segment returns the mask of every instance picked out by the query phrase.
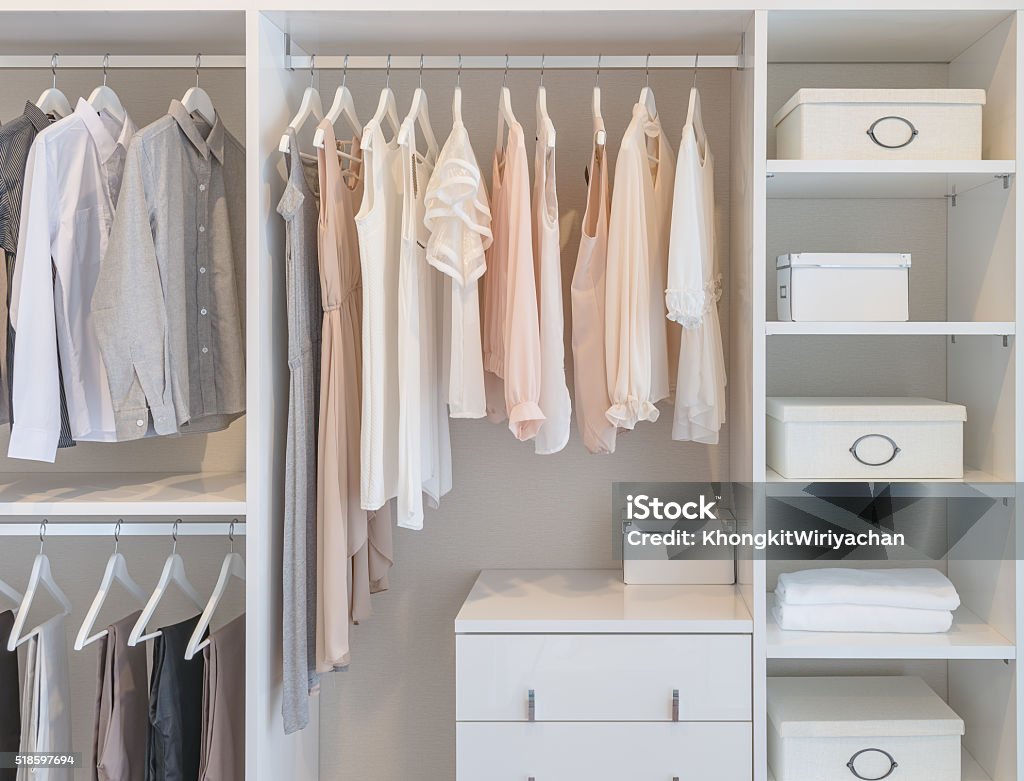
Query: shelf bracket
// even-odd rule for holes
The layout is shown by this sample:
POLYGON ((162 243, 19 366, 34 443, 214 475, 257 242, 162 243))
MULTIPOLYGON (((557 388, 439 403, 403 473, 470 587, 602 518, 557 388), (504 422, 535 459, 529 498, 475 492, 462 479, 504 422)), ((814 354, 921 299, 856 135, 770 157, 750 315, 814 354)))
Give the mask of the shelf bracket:
POLYGON ((994 178, 1002 180, 1003 190, 1008 190, 1010 186, 1010 182, 1011 174, 1007 173, 1000 174, 995 174, 994 178))
POLYGON ((739 61, 736 70, 741 71, 745 70, 746 58, 746 32, 741 32, 740 42, 739 61))
POLYGON ((291 72, 294 72, 294 68, 292 62, 292 41, 290 33, 285 33, 285 57, 286 69, 291 72))
POLYGON ((1002 338, 1002 345, 1005 349, 1009 346, 1008 341, 1008 335, 1003 335, 1002 338))
POLYGON ((952 188, 952 192, 944 197, 949 199, 951 207, 955 208, 957 204, 957 194, 956 185, 954 184, 952 188))
POLYGON ((956 335, 954 334, 950 336, 950 343, 952 344, 956 344, 956 335))

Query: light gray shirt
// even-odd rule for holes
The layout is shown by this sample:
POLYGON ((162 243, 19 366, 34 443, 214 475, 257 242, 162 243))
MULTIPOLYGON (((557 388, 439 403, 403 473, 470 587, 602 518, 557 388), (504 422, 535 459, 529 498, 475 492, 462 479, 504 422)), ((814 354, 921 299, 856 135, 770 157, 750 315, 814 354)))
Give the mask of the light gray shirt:
POLYGON ((174 100, 167 115, 137 133, 129 148, 117 212, 93 301, 93 312, 109 381, 118 441, 140 438, 151 428, 158 435, 219 430, 245 411, 244 334, 244 147, 225 130, 219 115, 212 126, 174 100))

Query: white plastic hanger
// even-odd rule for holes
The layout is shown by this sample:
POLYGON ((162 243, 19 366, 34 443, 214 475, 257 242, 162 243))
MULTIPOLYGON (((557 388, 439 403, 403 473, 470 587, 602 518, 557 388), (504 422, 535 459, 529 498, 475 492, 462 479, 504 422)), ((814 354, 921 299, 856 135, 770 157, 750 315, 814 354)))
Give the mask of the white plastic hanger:
MULTIPOLYGON (((320 95, 315 86, 315 55, 310 56, 310 84, 304 91, 298 111, 289 124, 288 129, 297 133, 311 116, 318 122, 324 118, 324 113, 320 95)), ((283 153, 290 153, 290 135, 286 132, 282 136, 279 146, 279 151, 283 153)))
MULTIPOLYGON (((424 56, 420 56, 419 84, 414 93, 409 113, 402 124, 398 137, 399 144, 404 145, 410 142, 410 136, 414 135, 416 124, 420 129, 428 146, 427 159, 435 159, 438 152, 438 145, 429 120, 428 101, 426 93, 422 86, 422 77, 424 56)), ((413 142, 415 147, 415 138, 413 142)))
POLYGON ((56 82, 57 66, 60 54, 54 53, 51 58, 52 86, 42 92, 36 103, 37 107, 45 114, 61 118, 69 116, 73 111, 69 101, 63 92, 57 89, 56 82))
POLYGON ((537 95, 537 118, 538 126, 544 125, 547 139, 547 149, 554 149, 555 145, 555 128, 548 112, 546 98, 546 90, 544 86, 544 71, 545 57, 542 53, 541 59, 540 80, 537 95))
POLYGON ((377 108, 369 124, 380 125, 386 118, 391 127, 394 136, 400 132, 400 123, 397 111, 397 105, 395 96, 390 86, 391 54, 387 54, 386 84, 381 93, 377 108))
POLYGON ((103 59, 103 81, 101 85, 94 89, 88 99, 89 104, 98 112, 105 110, 118 121, 122 123, 126 120, 127 113, 115 91, 107 86, 110 53, 106 53, 103 59))
POLYGON ((176 520, 173 527, 172 536, 173 543, 172 552, 166 561, 159 580, 142 613, 129 635, 128 645, 132 646, 161 635, 160 629, 146 635, 146 627, 171 583, 175 584, 184 595, 197 607, 202 609, 204 604, 199 594, 189 581, 186 574, 182 557, 176 553, 178 521, 176 520))
POLYGON ((197 54, 195 58, 195 75, 196 79, 195 86, 188 89, 183 97, 181 102, 188 113, 197 113, 211 125, 215 123, 216 113, 212 100, 206 91, 201 88, 199 84, 200 80, 201 54, 197 54))
POLYGON ((214 614, 224 595, 231 578, 235 577, 244 582, 246 573, 245 563, 240 554, 234 552, 234 531, 235 521, 231 521, 229 529, 230 550, 223 561, 219 576, 211 596, 202 614, 186 647, 185 660, 191 660, 197 652, 208 646, 210 642, 209 637, 203 638, 210 624, 214 614))
POLYGON ((511 96, 510 90, 507 86, 507 82, 509 63, 509 56, 507 53, 505 59, 505 68, 499 100, 499 118, 497 130, 497 148, 501 149, 504 145, 504 131, 506 126, 510 128, 517 122, 512 109, 511 96))
POLYGON ((601 61, 601 55, 598 55, 598 61, 592 103, 592 113, 595 132, 595 141, 598 146, 605 146, 607 137, 604 124, 601 108, 600 71, 601 61))
MULTIPOLYGON (((326 115, 326 119, 330 122, 332 126, 337 124, 340 119, 344 118, 355 136, 361 137, 363 128, 356 113, 352 92, 347 87, 347 74, 349 55, 345 54, 342 83, 335 94, 334 100, 326 115)), ((324 131, 319 128, 314 132, 313 146, 318 149, 324 148, 324 131)))
POLYGON ((649 85, 649 68, 650 54, 647 54, 645 70, 646 77, 645 85, 640 94, 639 102, 645 106, 651 119, 657 118, 658 114, 653 91, 649 85))
POLYGON ((459 125, 463 124, 462 111, 462 98, 461 85, 462 63, 462 55, 458 54, 458 65, 456 86, 453 94, 452 111, 453 124, 459 125))
POLYGON ((39 586, 43 585, 62 609, 57 615, 69 615, 72 609, 71 602, 55 581, 48 557, 43 552, 47 521, 43 520, 40 529, 40 550, 35 559, 26 591, 16 614, 15 622, 7 642, 7 649, 12 652, 20 645, 40 631, 42 623, 24 633, 24 628, 34 599, 39 586))
POLYGON ((692 127, 698 145, 702 152, 702 157, 704 156, 703 152, 706 147, 706 134, 702 121, 701 102, 697 86, 697 64, 699 60, 699 55, 695 55, 694 75, 689 100, 686 121, 686 126, 692 127))
POLYGON ((107 635, 109 630, 104 629, 90 636, 95 623, 115 581, 120 583, 142 606, 146 603, 147 594, 132 578, 128 571, 126 559, 118 550, 120 529, 122 522, 118 519, 114 532, 114 551, 108 560, 99 588, 76 638, 74 649, 78 651, 107 635))
POLYGON ((13 587, 8 584, 4 581, 0 579, 0 595, 5 597, 16 606, 20 606, 21 602, 23 601, 24 595, 13 587))

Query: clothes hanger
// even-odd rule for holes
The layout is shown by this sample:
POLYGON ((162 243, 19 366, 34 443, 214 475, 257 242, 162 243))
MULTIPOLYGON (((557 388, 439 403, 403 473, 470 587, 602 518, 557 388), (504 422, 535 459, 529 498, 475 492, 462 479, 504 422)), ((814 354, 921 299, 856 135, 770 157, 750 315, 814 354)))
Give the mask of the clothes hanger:
MULTIPOLYGON (((311 116, 318 122, 324 118, 324 113, 320 95, 315 86, 315 66, 316 54, 310 56, 310 84, 304 91, 298 111, 289 124, 287 129, 297 133, 311 116)), ((286 154, 292 151, 290 147, 290 134, 287 132, 282 135, 279 145, 279 151, 286 154)))
POLYGON ((497 132, 497 148, 500 149, 504 147, 504 130, 506 126, 510 129, 513 125, 517 124, 512 108, 510 91, 507 85, 507 81, 509 65, 509 54, 505 55, 505 67, 499 101, 499 118, 497 132))
MULTIPOLYGON (((325 117, 334 127, 340 119, 344 118, 356 137, 361 137, 363 128, 357 116, 352 93, 347 87, 347 75, 349 55, 345 54, 342 83, 335 94, 334 100, 325 117)), ((318 127, 314 134, 313 146, 318 149, 324 149, 324 131, 318 127)))
POLYGON ((51 58, 52 86, 42 92, 35 105, 45 114, 61 118, 70 116, 73 110, 65 94, 57 88, 56 83, 59 53, 54 53, 51 58))
POLYGON ((120 583, 137 601, 141 605, 145 605, 148 595, 129 574, 125 557, 118 550, 120 532, 122 521, 118 519, 114 531, 114 551, 108 560, 99 588, 76 638, 74 649, 78 651, 109 634, 106 628, 90 636, 95 623, 115 581, 120 583))
POLYGON ((205 90, 200 87, 201 52, 195 56, 195 72, 196 82, 194 87, 189 88, 183 97, 181 102, 188 113, 197 113, 213 126, 216 120, 216 111, 211 98, 205 90))
POLYGON ((15 613, 20 605, 24 598, 23 594, 2 580, 0 580, 0 594, 12 602, 16 606, 15 613))
POLYGON ((175 584, 184 595, 197 607, 202 609, 204 604, 199 594, 189 581, 186 574, 182 557, 176 552, 177 540, 177 531, 181 519, 174 521, 172 533, 172 553, 167 559, 155 589, 145 606, 141 615, 129 634, 128 645, 133 646, 161 635, 160 629, 145 635, 146 627, 171 583, 175 584))
POLYGON ((605 146, 607 138, 601 108, 600 72, 601 64, 601 55, 598 55, 598 59, 592 103, 592 113, 595 131, 595 141, 598 146, 605 146))
MULTIPOLYGON (((410 110, 399 131, 398 140, 399 144, 404 145, 410 143, 410 136, 414 136, 417 123, 427 144, 428 150, 426 155, 428 159, 435 159, 439 148, 429 120, 428 101, 426 93, 422 86, 422 80, 424 57, 420 55, 419 82, 418 86, 414 93, 410 110)), ((415 152, 415 137, 412 141, 415 152)))
POLYGON ((452 109, 453 124, 459 125, 463 124, 462 111, 462 97, 461 86, 462 64, 463 61, 461 53, 458 56, 458 65, 456 86, 453 94, 452 109))
POLYGON ((107 85, 110 54, 106 53, 103 59, 103 80, 101 85, 94 89, 87 101, 98 113, 105 110, 119 122, 123 123, 127 117, 127 113, 115 91, 107 85))
POLYGON ((547 109, 546 94, 546 90, 544 86, 544 75, 545 55, 541 54, 540 81, 537 94, 537 104, 536 108, 538 125, 543 124, 546 130, 547 144, 548 149, 555 149, 555 129, 547 109))
POLYGON ((396 98, 390 87, 391 54, 387 54, 386 84, 381 93, 377 108, 369 124, 380 125, 385 118, 391 126, 393 136, 397 136, 400 131, 400 122, 398 116, 396 98))
POLYGON ((653 91, 649 85, 649 63, 651 55, 649 53, 646 58, 645 71, 646 77, 645 85, 640 94, 639 102, 645 106, 651 119, 656 119, 658 114, 653 91))
POLYGON ((43 520, 40 527, 40 549, 35 559, 26 591, 16 614, 15 622, 7 642, 7 650, 12 652, 20 645, 33 636, 37 634, 45 622, 23 633, 35 595, 40 585, 44 587, 59 605, 61 610, 57 615, 65 616, 71 613, 72 607, 71 602, 55 581, 48 557, 43 553, 47 521, 43 520))
POLYGON ((696 139, 699 146, 703 149, 706 145, 706 133, 703 126, 701 112, 701 103, 699 93, 697 89, 697 71, 699 60, 699 54, 695 55, 694 72, 687 112, 686 125, 692 127, 696 139))
POLYGON ((205 607, 201 616, 187 645, 184 659, 191 660, 197 652, 209 645, 210 639, 204 636, 212 620, 213 616, 223 597, 231 578, 235 577, 244 582, 246 573, 245 561, 240 554, 234 552, 234 534, 235 520, 229 526, 230 549, 222 564, 219 576, 211 596, 205 607))

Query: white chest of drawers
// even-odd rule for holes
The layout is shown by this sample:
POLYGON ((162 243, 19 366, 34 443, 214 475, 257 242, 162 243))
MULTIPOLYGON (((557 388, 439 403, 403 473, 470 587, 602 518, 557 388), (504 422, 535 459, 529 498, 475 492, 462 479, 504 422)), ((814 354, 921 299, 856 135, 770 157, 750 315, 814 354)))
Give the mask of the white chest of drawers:
POLYGON ((456 659, 457 781, 711 781, 748 781, 751 777, 751 617, 733 586, 623 586, 620 571, 493 570, 482 572, 456 619, 456 659))

